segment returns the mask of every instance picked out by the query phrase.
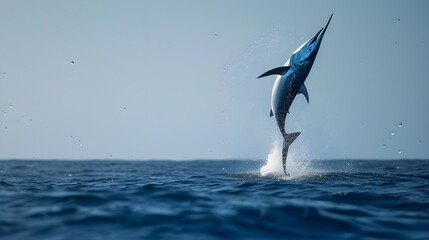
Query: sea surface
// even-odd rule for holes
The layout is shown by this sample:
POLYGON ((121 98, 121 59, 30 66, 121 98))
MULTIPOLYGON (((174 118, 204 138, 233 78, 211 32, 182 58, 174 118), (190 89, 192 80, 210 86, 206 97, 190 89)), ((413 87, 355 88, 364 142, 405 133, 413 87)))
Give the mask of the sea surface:
POLYGON ((171 161, 125 161, 121 160, 73 161, 43 161, 5 160, 0 162, 0 240, 21 239, 325 239, 429 239, 429 160, 313 160, 297 165, 288 178, 277 171, 268 171, 266 161, 219 160, 171 161))

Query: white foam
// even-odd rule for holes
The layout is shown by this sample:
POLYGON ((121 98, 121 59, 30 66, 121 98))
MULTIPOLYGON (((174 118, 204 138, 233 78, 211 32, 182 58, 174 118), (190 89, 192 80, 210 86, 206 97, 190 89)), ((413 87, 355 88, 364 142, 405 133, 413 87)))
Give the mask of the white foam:
MULTIPOLYGON (((290 146, 287 158, 286 169, 289 175, 288 179, 293 178, 297 178, 314 174, 314 172, 310 170, 309 166, 308 153, 304 146, 300 141, 296 141, 290 146)), ((260 168, 260 172, 261 176, 268 176, 285 177, 282 160, 282 139, 278 138, 273 141, 270 148, 270 152, 267 157, 266 164, 260 168)))
POLYGON ((284 176, 284 171, 283 171, 281 151, 282 151, 282 145, 281 140, 277 138, 271 145, 270 153, 268 155, 266 162, 266 164, 260 168, 260 172, 262 176, 274 175, 277 176, 284 176))

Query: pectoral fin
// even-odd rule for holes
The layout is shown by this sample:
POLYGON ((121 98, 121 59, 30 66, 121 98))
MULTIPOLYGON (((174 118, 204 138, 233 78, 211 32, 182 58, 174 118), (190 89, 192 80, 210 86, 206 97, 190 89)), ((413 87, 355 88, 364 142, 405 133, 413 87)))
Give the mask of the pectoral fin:
POLYGON ((305 85, 303 83, 300 87, 299 92, 297 93, 302 94, 305 96, 305 97, 308 103, 309 103, 309 98, 307 90, 305 85))
POLYGON ((259 78, 264 77, 272 75, 283 75, 288 71, 290 67, 286 66, 282 66, 282 67, 275 68, 270 70, 266 72, 257 78, 259 78))
POLYGON ((270 117, 274 116, 273 115, 273 112, 271 108, 270 113, 270 117))

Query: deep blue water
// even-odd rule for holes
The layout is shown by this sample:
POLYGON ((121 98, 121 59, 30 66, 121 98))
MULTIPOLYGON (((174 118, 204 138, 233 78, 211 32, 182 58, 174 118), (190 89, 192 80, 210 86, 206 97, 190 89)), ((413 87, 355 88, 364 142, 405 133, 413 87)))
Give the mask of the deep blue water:
POLYGON ((258 173, 263 161, 204 161, 0 161, 0 239, 194 239, 334 239, 341 238, 429 239, 429 160, 367 161, 350 160, 344 161, 311 161, 308 167, 313 170, 306 174, 292 178, 270 176, 264 178, 258 173))

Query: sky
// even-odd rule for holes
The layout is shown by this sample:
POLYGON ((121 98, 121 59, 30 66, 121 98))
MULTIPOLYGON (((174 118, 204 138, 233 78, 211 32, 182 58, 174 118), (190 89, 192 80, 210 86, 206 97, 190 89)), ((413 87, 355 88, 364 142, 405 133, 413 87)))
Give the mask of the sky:
POLYGON ((275 119, 269 117, 272 87, 276 76, 257 79, 265 71, 283 65, 293 51, 325 25, 331 13, 334 15, 306 84, 310 100, 308 105, 303 95, 296 96, 286 123, 287 132, 303 132, 289 151, 302 151, 310 159, 378 159, 429 158, 429 76, 428 72, 429 38, 429 1, 372 1, 367 0, 353 1, 230 1, 226 0, 206 1, 195 0, 173 1, 160 0, 154 1, 29 1, 1 0, 0 8, 0 159, 264 159, 280 135, 275 119))

